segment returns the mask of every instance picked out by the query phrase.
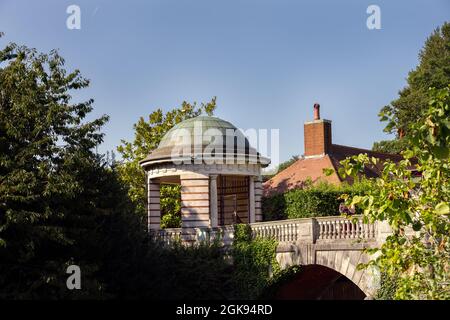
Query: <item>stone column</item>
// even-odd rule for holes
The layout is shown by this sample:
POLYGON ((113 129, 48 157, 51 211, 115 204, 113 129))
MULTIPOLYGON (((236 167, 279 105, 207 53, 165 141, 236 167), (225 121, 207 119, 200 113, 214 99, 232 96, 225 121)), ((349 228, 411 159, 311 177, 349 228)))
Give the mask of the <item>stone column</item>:
POLYGON ((256 222, 255 215, 255 177, 251 176, 249 176, 249 223, 254 223, 256 222))
POLYGON ((388 236, 392 234, 392 230, 387 221, 378 221, 373 224, 372 228, 375 227, 376 227, 376 238, 379 245, 383 244, 388 236))
POLYGON ((259 176, 255 178, 255 221, 258 222, 262 222, 263 220, 262 207, 261 205, 263 193, 263 189, 261 179, 261 177, 259 176))
POLYGON ((198 234, 201 230, 210 227, 210 217, 209 186, 209 177, 206 175, 197 174, 191 173, 193 174, 185 174, 180 176, 181 192, 181 208, 182 230, 181 238, 183 243, 193 243, 198 239, 198 234))
POLYGON ((158 180, 148 178, 148 228, 149 232, 153 230, 159 230, 160 228, 161 213, 160 210, 160 184, 158 180))
POLYGON ((313 218, 309 218, 311 219, 303 219, 298 223, 297 228, 298 236, 297 241, 300 243, 311 244, 315 243, 315 241, 317 238, 317 221, 313 218))
POLYGON ((218 204, 217 183, 217 175, 210 175, 210 191, 209 189, 210 195, 210 224, 212 228, 218 227, 218 204))

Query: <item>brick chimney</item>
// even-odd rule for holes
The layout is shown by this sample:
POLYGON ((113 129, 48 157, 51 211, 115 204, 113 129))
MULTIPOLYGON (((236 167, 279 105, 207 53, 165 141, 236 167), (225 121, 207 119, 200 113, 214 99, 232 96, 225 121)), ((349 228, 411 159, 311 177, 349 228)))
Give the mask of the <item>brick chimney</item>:
POLYGON ((320 106, 317 102, 314 106, 314 120, 309 122, 305 122, 304 127, 304 146, 305 151, 304 155, 305 157, 316 156, 321 156, 327 154, 331 151, 332 139, 331 122, 330 120, 320 119, 320 106))

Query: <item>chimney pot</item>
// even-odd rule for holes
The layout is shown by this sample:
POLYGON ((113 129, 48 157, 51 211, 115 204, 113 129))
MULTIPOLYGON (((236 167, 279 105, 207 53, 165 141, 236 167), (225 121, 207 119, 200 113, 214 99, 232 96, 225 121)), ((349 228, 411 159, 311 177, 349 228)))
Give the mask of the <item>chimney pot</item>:
POLYGON ((332 134, 331 121, 327 120, 320 120, 320 106, 317 102, 314 105, 314 121, 304 123, 304 136, 305 156, 322 156, 330 153, 332 148, 332 134))
POLYGON ((314 105, 314 120, 320 120, 320 104, 316 103, 314 105))

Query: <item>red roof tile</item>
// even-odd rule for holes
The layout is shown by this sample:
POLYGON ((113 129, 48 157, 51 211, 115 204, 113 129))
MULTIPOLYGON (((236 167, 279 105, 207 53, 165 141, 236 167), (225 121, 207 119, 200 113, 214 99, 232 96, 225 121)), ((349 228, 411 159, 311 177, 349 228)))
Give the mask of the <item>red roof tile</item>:
MULTIPOLYGON (((369 150, 333 144, 330 153, 323 156, 315 157, 306 157, 301 158, 284 170, 280 172, 264 183, 264 195, 269 195, 277 193, 281 193, 291 189, 301 188, 309 178, 314 183, 321 181, 325 181, 334 184, 340 184, 342 180, 337 173, 337 169, 341 166, 339 162, 348 157, 364 153, 384 161, 388 159, 397 162, 403 159, 401 155, 397 154, 391 154, 376 152, 369 150), (323 172, 323 168, 329 168, 335 171, 331 176, 326 176, 323 172)), ((382 163, 381 165, 365 168, 364 175, 368 177, 378 177, 382 168, 382 163)), ((351 179, 345 179, 351 183, 351 179)))

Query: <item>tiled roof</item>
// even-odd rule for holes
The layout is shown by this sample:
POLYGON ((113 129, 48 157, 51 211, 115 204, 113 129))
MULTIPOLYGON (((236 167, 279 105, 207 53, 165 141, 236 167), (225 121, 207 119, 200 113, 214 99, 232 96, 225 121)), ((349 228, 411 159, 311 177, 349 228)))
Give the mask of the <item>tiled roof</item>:
POLYGON ((330 176, 326 176, 322 173, 324 168, 334 168, 333 162, 329 156, 326 155, 322 157, 306 158, 301 158, 290 166, 273 177, 264 183, 264 195, 270 195, 276 193, 281 193, 291 189, 300 188, 304 185, 305 182, 309 177, 313 183, 320 181, 325 181, 336 184, 341 182, 337 174, 335 172, 330 176))
MULTIPOLYGON (((284 170, 277 174, 269 180, 264 183, 264 194, 269 195, 277 193, 281 193, 291 189, 302 187, 305 181, 309 178, 314 183, 321 181, 337 184, 341 183, 342 179, 337 175, 337 169, 341 166, 339 162, 348 157, 364 153, 377 158, 383 161, 390 159, 395 162, 397 162, 403 159, 401 155, 376 152, 369 150, 339 145, 333 144, 330 152, 323 156, 301 158, 284 170), (323 168, 332 168, 335 172, 330 176, 326 176, 323 172, 323 168)), ((370 177, 377 177, 383 168, 382 164, 369 168, 365 168, 365 176, 370 177)), ((351 183, 351 179, 345 179, 351 183)))

